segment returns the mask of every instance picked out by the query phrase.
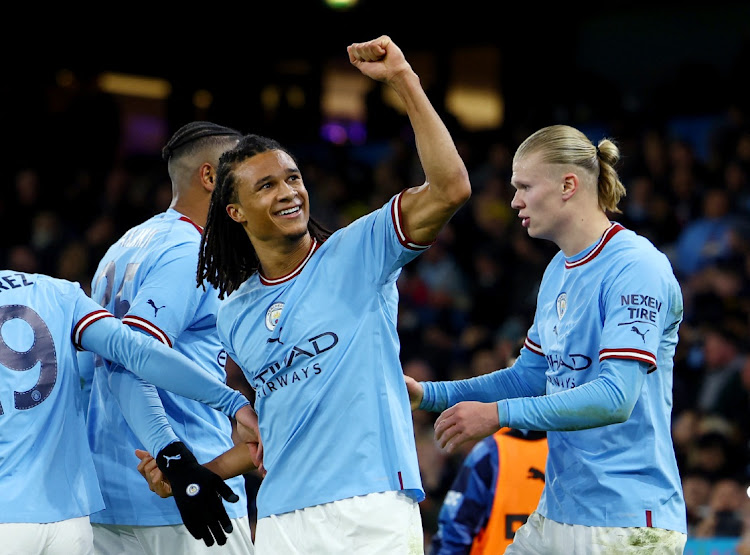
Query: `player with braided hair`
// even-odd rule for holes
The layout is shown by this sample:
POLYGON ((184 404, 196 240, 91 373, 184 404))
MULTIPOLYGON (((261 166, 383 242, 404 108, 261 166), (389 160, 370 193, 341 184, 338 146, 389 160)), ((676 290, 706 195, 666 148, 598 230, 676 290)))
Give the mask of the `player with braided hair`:
POLYGON ((411 414, 399 354, 397 281, 403 266, 428 249, 450 218, 471 196, 468 172, 443 121, 432 106, 416 74, 397 45, 387 36, 348 46, 349 61, 366 76, 389 85, 404 102, 416 139, 426 182, 397 193, 381 207, 330 234, 310 218, 310 201, 297 160, 284 146, 263 136, 248 135, 222 156, 201 249, 198 283, 209 283, 226 296, 216 320, 222 343, 254 388, 266 472, 256 499, 258 511, 255 545, 257 555, 376 553, 423 553, 424 540, 419 503, 425 496, 420 476, 411 414))

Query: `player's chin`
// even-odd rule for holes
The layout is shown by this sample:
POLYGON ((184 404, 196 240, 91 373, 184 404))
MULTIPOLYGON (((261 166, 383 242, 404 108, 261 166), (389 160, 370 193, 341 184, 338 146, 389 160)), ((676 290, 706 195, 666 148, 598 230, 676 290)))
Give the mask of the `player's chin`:
POLYGON ((307 219, 303 222, 301 221, 292 226, 284 227, 286 228, 283 230, 285 237, 291 241, 297 241, 303 238, 308 232, 307 219))

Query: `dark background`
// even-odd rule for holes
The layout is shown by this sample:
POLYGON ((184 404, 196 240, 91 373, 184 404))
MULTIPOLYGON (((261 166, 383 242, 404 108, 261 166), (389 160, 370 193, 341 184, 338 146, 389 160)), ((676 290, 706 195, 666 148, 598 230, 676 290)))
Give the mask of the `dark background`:
MULTIPOLYGON (((174 85, 169 108, 174 120, 190 119, 189 96, 198 87, 210 88, 216 99, 210 115, 248 127, 263 120, 254 101, 256 92, 267 82, 284 78, 284 63, 303 60, 310 69, 301 81, 313 101, 319 89, 320 65, 330 59, 346 60, 346 45, 389 33, 408 55, 427 50, 443 60, 459 46, 493 46, 501 52, 500 84, 507 104, 508 126, 517 120, 547 120, 563 109, 573 116, 585 105, 588 118, 606 118, 619 111, 652 117, 665 107, 671 112, 716 112, 732 102, 747 102, 748 38, 750 27, 750 2, 625 2, 569 3, 432 2, 401 0, 361 0, 356 8, 341 12, 326 7, 321 0, 281 2, 201 3, 170 6, 123 4, 38 9, 33 5, 14 7, 20 16, 8 21, 8 31, 2 35, 4 66, 2 118, 22 132, 40 124, 46 102, 43 96, 56 71, 63 67, 82 75, 111 71, 164 77, 174 85)), ((437 91, 449 76, 447 63, 438 67, 437 91)), ((314 118, 315 103, 311 102, 307 117, 314 118)), ((30 130, 28 137, 35 137, 39 128, 30 130)))

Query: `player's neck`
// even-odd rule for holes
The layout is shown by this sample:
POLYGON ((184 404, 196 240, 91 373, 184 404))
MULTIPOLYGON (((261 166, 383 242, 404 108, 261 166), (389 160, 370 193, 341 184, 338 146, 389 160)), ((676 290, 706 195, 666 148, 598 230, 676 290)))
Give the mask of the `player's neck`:
POLYGON ((313 241, 312 237, 308 233, 301 238, 293 242, 282 242, 281 244, 277 241, 273 244, 254 244, 263 276, 269 279, 274 279, 288 275, 298 267, 307 257, 310 251, 313 241))
POLYGON ((575 221, 571 222, 569 228, 563 232, 556 242, 558 246, 563 252, 568 257, 576 255, 596 242, 601 238, 606 230, 611 226, 611 222, 605 213, 598 211, 590 217, 579 217, 575 221))
POLYGON ((172 201, 170 208, 189 218, 194 223, 202 228, 205 228, 208 208, 200 203, 191 202, 178 198, 172 201))

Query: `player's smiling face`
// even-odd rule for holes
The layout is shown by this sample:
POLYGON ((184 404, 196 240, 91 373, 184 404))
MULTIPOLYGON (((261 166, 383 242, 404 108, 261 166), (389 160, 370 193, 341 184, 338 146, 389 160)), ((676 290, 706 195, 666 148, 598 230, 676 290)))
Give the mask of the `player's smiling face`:
POLYGON ((297 165, 289 154, 280 150, 271 150, 253 156, 240 163, 234 172, 237 201, 227 206, 227 211, 232 219, 242 224, 251 239, 263 241, 271 240, 280 236, 296 239, 306 235, 309 215, 309 198, 297 165))
POLYGON ((518 216, 521 220, 521 225, 527 229, 530 237, 554 240, 558 221, 563 204, 562 196, 563 190, 562 186, 560 166, 541 162, 538 154, 532 153, 513 161, 513 171, 511 183, 516 190, 510 206, 518 212, 518 216))

